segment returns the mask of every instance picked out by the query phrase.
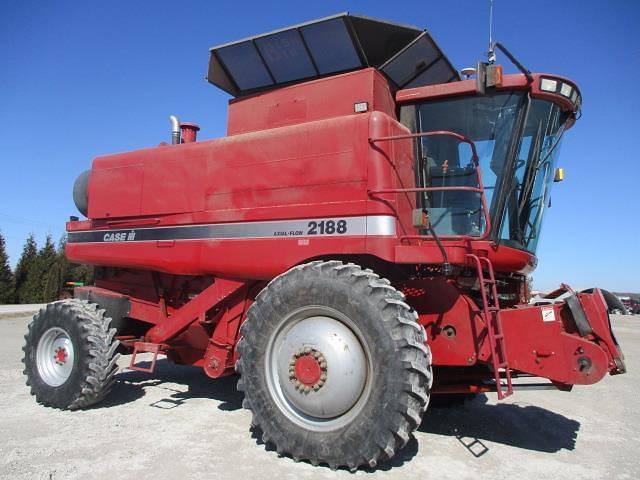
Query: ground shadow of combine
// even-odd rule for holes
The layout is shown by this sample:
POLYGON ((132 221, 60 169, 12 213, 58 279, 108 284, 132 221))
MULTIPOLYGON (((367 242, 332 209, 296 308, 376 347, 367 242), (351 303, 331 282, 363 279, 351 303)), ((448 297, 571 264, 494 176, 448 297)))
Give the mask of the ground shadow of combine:
MULTIPOLYGON (((167 397, 151 404, 153 407, 168 409, 178 407, 190 399, 197 398, 213 399, 221 402, 217 407, 222 410, 231 411, 242 408, 242 393, 236 390, 237 376, 226 377, 214 380, 206 376, 201 367, 196 367, 177 365, 165 359, 161 359, 157 361, 155 372, 151 374, 137 371, 123 370, 116 375, 116 381, 110 394, 105 400, 96 406, 96 408, 107 408, 128 403, 144 397, 146 387, 156 387, 165 389, 168 393, 167 397), (182 388, 178 390, 167 387, 168 382, 186 386, 186 391, 182 388)), ((141 362, 137 365, 145 368, 150 366, 150 362, 141 362)))
POLYGON ((483 441, 503 444, 525 449, 549 453, 557 452, 562 449, 573 450, 580 426, 579 422, 540 407, 522 404, 501 403, 494 405, 488 404, 486 395, 480 395, 460 406, 448 408, 429 408, 418 431, 456 437, 474 456, 479 457, 490 451, 483 441))

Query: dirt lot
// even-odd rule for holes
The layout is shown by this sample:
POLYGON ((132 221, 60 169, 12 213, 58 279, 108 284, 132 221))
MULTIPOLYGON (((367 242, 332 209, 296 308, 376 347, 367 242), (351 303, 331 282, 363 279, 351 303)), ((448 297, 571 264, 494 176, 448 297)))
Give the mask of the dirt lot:
POLYGON ((241 396, 235 389, 235 377, 212 382, 198 368, 178 367, 161 360, 154 378, 138 372, 123 371, 110 397, 101 405, 88 411, 64 412, 37 406, 24 385, 21 362, 23 338, 28 318, 0 318, 0 433, 0 479, 89 479, 276 478, 280 480, 307 478, 376 478, 419 479, 503 478, 640 479, 640 413, 637 407, 640 394, 640 316, 614 317, 615 329, 625 351, 630 374, 607 378, 593 387, 576 387, 572 393, 553 391, 520 392, 497 405, 494 395, 482 396, 461 407, 429 410, 415 438, 392 462, 372 471, 360 471, 356 474, 298 463, 269 451, 249 431, 250 414, 241 408, 241 396))

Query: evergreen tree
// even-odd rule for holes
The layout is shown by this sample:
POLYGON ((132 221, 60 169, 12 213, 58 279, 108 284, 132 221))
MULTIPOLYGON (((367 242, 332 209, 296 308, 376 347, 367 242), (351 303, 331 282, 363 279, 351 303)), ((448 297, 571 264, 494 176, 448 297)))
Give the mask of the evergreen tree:
POLYGON ((58 269, 53 268, 56 262, 57 254, 55 246, 50 235, 48 235, 45 240, 45 244, 38 252, 35 263, 26 280, 27 288, 31 295, 29 303, 44 303, 56 300, 57 296, 55 291, 57 278, 60 275, 58 269))
POLYGON ((33 293, 27 290, 27 279, 36 262, 38 254, 37 244, 33 234, 30 234, 26 241, 20 258, 17 264, 15 274, 16 303, 29 303, 29 300, 33 297, 33 293))
POLYGON ((69 262, 65 255, 66 236, 63 236, 59 243, 55 259, 47 275, 47 279, 44 287, 43 296, 44 301, 49 302, 61 298, 65 292, 69 294, 73 293, 73 287, 66 284, 69 282, 80 283, 87 285, 93 283, 93 268, 87 265, 77 264, 69 262))
POLYGON ((9 265, 8 256, 6 252, 5 239, 0 232, 0 304, 13 303, 15 299, 15 284, 14 277, 9 265))

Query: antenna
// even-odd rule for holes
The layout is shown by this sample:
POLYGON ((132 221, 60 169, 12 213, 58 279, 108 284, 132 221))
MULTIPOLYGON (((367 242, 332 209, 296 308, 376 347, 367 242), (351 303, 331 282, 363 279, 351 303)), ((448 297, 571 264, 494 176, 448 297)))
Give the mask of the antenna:
POLYGON ((495 63, 496 59, 493 42, 493 22, 494 0, 490 0, 489 23, 489 49, 487 53, 488 60, 489 64, 495 63))

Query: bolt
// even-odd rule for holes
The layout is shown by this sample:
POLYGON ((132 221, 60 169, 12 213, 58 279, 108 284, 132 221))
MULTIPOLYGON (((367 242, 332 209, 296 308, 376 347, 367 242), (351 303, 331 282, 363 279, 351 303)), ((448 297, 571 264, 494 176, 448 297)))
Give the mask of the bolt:
POLYGON ((321 385, 318 383, 316 383, 313 387, 314 391, 318 391, 320 389, 321 385))
POLYGON ((327 368, 327 364, 326 361, 321 361, 320 364, 320 366, 322 369, 326 369, 327 368))
POLYGON ((307 354, 309 354, 311 352, 311 348, 309 347, 305 347, 304 349, 304 353, 307 354))
POLYGON ((304 392, 307 393, 308 393, 312 390, 311 389, 309 386, 305 386, 304 388, 304 392))
POLYGON ((317 359, 318 359, 323 355, 320 352, 316 351, 314 351, 313 356, 317 359))
POLYGON ((321 374, 320 380, 323 381, 324 381, 328 378, 327 377, 326 373, 322 373, 324 374, 321 374))

